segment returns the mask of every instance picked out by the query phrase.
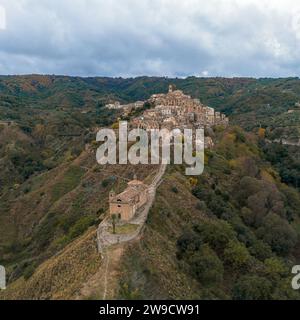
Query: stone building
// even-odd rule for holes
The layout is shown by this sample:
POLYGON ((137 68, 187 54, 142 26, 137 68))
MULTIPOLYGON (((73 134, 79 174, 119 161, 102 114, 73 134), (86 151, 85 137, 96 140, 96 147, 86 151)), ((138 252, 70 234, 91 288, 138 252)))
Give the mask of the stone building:
POLYGON ((123 114, 126 115, 127 115, 133 110, 142 108, 144 106, 144 102, 142 101, 136 101, 135 103, 123 104, 122 104, 118 101, 114 101, 116 102, 110 103, 105 105, 106 108, 112 110, 123 110, 123 114))
POLYGON ((107 104, 104 106, 108 109, 115 110, 121 109, 122 107, 119 101, 115 101, 115 102, 107 104))
POLYGON ((115 215, 122 221, 130 221, 135 215, 138 209, 142 207, 147 203, 148 199, 148 186, 142 182, 138 180, 133 180, 128 183, 127 188, 123 192, 119 194, 115 194, 115 192, 111 190, 109 197, 109 202, 110 216, 115 215))

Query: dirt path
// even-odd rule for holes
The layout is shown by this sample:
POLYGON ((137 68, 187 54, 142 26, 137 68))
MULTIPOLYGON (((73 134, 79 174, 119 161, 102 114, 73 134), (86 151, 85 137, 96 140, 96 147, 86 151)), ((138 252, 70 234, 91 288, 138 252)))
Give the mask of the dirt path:
POLYGON ((106 251, 105 256, 105 261, 106 259, 105 266, 104 283, 103 299, 101 300, 106 300, 107 292, 107 280, 108 274, 109 260, 109 256, 106 251))
POLYGON ((119 266, 119 262, 124 252, 124 247, 122 245, 109 248, 103 255, 103 260, 96 274, 95 274, 86 282, 84 286, 80 291, 76 298, 78 300, 88 299, 99 300, 104 299, 102 300, 113 299, 117 295, 118 289, 118 281, 117 281, 120 271, 119 266))

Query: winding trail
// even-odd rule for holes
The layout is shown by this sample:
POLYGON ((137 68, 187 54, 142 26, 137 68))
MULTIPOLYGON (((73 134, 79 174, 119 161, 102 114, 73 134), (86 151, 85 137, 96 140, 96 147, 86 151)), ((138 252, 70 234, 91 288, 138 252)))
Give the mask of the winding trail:
POLYGON ((137 225, 137 229, 132 233, 128 234, 120 235, 113 234, 109 232, 109 228, 111 227, 111 223, 109 221, 109 217, 105 218, 100 224, 97 231, 97 241, 98 251, 105 262, 104 286, 103 295, 103 300, 106 300, 108 288, 108 275, 110 259, 108 251, 108 248, 113 245, 124 243, 131 241, 137 238, 140 234, 143 229, 149 213, 155 199, 157 189, 161 182, 167 166, 166 164, 161 164, 159 169, 148 189, 148 195, 149 199, 146 205, 138 211, 134 218, 129 223, 137 225))

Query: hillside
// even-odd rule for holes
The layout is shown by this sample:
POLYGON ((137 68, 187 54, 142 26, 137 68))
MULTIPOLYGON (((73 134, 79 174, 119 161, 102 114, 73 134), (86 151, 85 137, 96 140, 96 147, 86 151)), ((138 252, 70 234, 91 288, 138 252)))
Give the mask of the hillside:
POLYGON ((95 229, 91 228, 86 234, 74 241, 69 245, 60 253, 54 256, 42 264, 29 279, 20 278, 12 283, 7 290, 0 294, 1 299, 49 299, 74 299, 89 278, 98 271, 101 261, 95 242, 95 229))
POLYGON ((299 294, 290 288, 290 268, 299 260, 300 200, 299 193, 281 183, 277 173, 269 164, 261 159, 261 152, 258 147, 256 138, 236 128, 232 128, 227 131, 217 133, 218 146, 212 151, 207 153, 207 164, 204 174, 197 179, 187 178, 180 167, 170 167, 164 182, 159 190, 159 195, 150 215, 147 227, 142 241, 132 244, 123 256, 122 262, 126 267, 120 278, 119 298, 174 299, 300 299, 299 294))
POLYGON ((108 203, 108 192, 112 189, 123 190, 126 182, 123 178, 131 179, 135 173, 141 179, 149 179, 157 168, 153 166, 115 166, 99 167, 95 158, 97 127, 113 124, 119 116, 118 112, 105 110, 102 106, 111 99, 126 102, 147 99, 152 93, 166 92, 169 84, 173 83, 184 92, 229 115, 231 126, 227 129, 216 127, 210 133, 215 143, 215 149, 206 152, 206 165, 204 174, 196 178, 185 177, 183 167, 170 165, 158 192, 156 200, 141 238, 131 243, 111 248, 111 271, 108 275, 110 286, 106 297, 128 299, 140 298, 203 299, 290 299, 299 297, 290 287, 290 269, 300 259, 300 197, 299 192, 300 165, 299 146, 279 143, 283 139, 293 143, 299 140, 299 110, 294 104, 300 100, 300 79, 246 79, 198 78, 176 79, 142 77, 133 79, 87 78, 33 75, 29 76, 0 76, 0 264, 6 266, 9 280, 8 289, 0 294, 0 299, 103 299, 105 265, 96 249, 96 228, 106 214, 108 203))
MULTIPOLYGON (((108 298, 134 299, 138 298, 189 299, 299 299, 298 294, 290 288, 290 267, 296 263, 299 256, 300 204, 299 193, 281 182, 278 174, 270 164, 261 158, 263 153, 259 147, 259 138, 236 127, 232 127, 225 131, 221 128, 215 131, 216 148, 206 153, 206 169, 204 174, 196 179, 184 176, 184 167, 170 166, 159 189, 155 204, 150 213, 145 230, 141 238, 131 243, 110 248, 110 257, 114 260, 110 265, 108 298)), ((46 261, 26 280, 20 278, 5 292, 6 298, 70 298, 101 299, 103 294, 103 278, 105 267, 96 253, 95 229, 92 228, 81 237, 73 241, 62 251, 46 261), (72 279, 73 269, 80 274, 63 289, 64 284, 72 279), (64 274, 66 267, 70 267, 72 271, 64 274), (87 270, 87 274, 83 277, 82 272, 87 270)))
MULTIPOLYGON (((61 250, 69 243, 82 234, 91 225, 98 225, 107 209, 108 203, 108 192, 113 188, 120 190, 126 185, 126 181, 120 178, 131 179, 136 173, 142 180, 154 170, 151 166, 116 166, 100 167, 95 160, 95 148, 91 147, 85 149, 73 140, 70 145, 63 143, 61 147, 66 147, 56 164, 47 167, 42 165, 50 159, 40 160, 40 165, 36 168, 36 162, 24 160, 24 155, 33 158, 40 157, 40 153, 34 151, 37 146, 33 144, 34 138, 21 132, 18 126, 13 125, 3 129, 2 133, 8 146, 4 147, 5 151, 2 158, 3 170, 1 176, 3 189, 0 199, 0 263, 6 266, 10 281, 14 280, 24 273, 28 278, 41 263, 61 250), (78 149, 79 153, 72 153, 73 146, 78 149), (15 160, 17 152, 21 154, 16 162, 15 160)), ((42 151, 47 152, 46 148, 42 151)))

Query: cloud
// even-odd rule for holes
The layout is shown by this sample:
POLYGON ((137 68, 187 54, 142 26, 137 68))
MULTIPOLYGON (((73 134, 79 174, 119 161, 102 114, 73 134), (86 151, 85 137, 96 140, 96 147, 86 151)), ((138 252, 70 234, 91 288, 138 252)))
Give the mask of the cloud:
POLYGON ((5 30, 6 28, 6 13, 5 8, 0 5, 0 30, 5 30))
POLYGON ((37 73, 63 74, 89 76, 97 75, 110 76, 128 76, 151 75, 184 77, 190 75, 213 76, 298 76, 300 71, 300 5, 298 0, 239 0, 184 0, 51 0, 0 0, 6 12, 6 30, 0 30, 0 74, 37 73))

